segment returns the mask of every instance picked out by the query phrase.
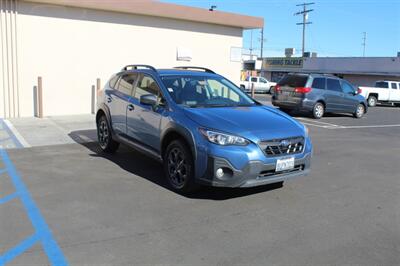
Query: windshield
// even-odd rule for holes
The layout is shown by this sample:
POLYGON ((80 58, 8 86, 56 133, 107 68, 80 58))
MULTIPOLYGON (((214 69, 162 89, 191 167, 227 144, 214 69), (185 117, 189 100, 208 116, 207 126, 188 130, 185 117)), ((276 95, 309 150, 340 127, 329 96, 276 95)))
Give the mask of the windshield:
POLYGON ((199 107, 222 107, 245 106, 251 106, 257 104, 253 100, 233 84, 227 80, 221 77, 197 76, 163 76, 162 80, 170 95, 177 104, 183 105, 194 108, 199 107))

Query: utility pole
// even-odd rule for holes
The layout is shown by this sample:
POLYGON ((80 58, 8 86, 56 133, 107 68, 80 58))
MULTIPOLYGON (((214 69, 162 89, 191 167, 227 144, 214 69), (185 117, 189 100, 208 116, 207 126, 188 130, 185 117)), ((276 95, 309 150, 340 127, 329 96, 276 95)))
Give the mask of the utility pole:
POLYGON ((261 49, 260 53, 260 57, 263 58, 263 54, 264 42, 267 40, 265 39, 264 38, 264 28, 261 28, 261 38, 259 39, 260 43, 260 49, 261 49))
POLYGON ((252 56, 253 46, 253 31, 251 28, 251 35, 250 46, 249 51, 250 49, 250 60, 252 60, 252 56))
POLYGON ((363 50, 363 57, 365 57, 366 48, 366 44, 367 34, 366 32, 363 32, 363 44, 362 42, 363 50))
POLYGON ((308 22, 308 13, 314 11, 313 9, 307 9, 307 7, 316 3, 312 2, 310 3, 306 3, 295 5, 298 6, 303 6, 303 10, 296 13, 293 15, 302 15, 303 17, 303 22, 301 23, 297 23, 297 25, 301 25, 303 26, 302 43, 302 56, 304 56, 305 48, 305 37, 306 25, 311 24, 312 24, 312 22, 308 22))

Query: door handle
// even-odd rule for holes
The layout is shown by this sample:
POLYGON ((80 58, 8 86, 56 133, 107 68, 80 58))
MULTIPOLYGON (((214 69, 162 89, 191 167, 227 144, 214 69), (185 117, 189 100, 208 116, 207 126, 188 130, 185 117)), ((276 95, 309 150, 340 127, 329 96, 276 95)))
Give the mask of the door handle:
POLYGON ((110 103, 112 102, 112 99, 109 95, 107 98, 107 102, 110 103))
POLYGON ((129 111, 133 111, 134 110, 134 106, 131 104, 130 103, 127 107, 127 108, 129 111))

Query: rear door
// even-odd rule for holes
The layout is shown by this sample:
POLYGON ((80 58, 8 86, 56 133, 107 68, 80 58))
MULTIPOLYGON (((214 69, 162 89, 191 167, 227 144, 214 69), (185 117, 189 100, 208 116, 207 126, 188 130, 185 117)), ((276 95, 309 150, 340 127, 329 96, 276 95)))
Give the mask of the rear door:
POLYGON ((109 90, 111 91, 106 92, 106 100, 108 105, 110 109, 111 117, 111 122, 113 129, 116 134, 126 134, 126 114, 127 106, 132 93, 133 87, 134 82, 136 78, 136 74, 123 74, 116 85, 114 90, 109 90))
POLYGON ((342 89, 339 79, 327 78, 327 88, 326 97, 327 111, 342 111, 345 109, 345 105, 342 100, 344 95, 342 89))
POLYGON ((390 87, 390 101, 400 101, 400 83, 396 82, 391 82, 390 87))

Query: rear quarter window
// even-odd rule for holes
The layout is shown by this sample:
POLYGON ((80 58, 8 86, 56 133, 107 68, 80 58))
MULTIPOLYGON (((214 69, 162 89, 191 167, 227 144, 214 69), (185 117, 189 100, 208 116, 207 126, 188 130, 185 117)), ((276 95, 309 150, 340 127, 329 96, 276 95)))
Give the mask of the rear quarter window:
POLYGON ((314 88, 321 89, 325 90, 326 86, 326 79, 324 78, 314 78, 313 82, 311 87, 314 88))
POLYGON ((308 76, 292 75, 288 75, 284 77, 279 81, 278 85, 282 86, 297 87, 305 87, 306 84, 308 79, 308 76))

